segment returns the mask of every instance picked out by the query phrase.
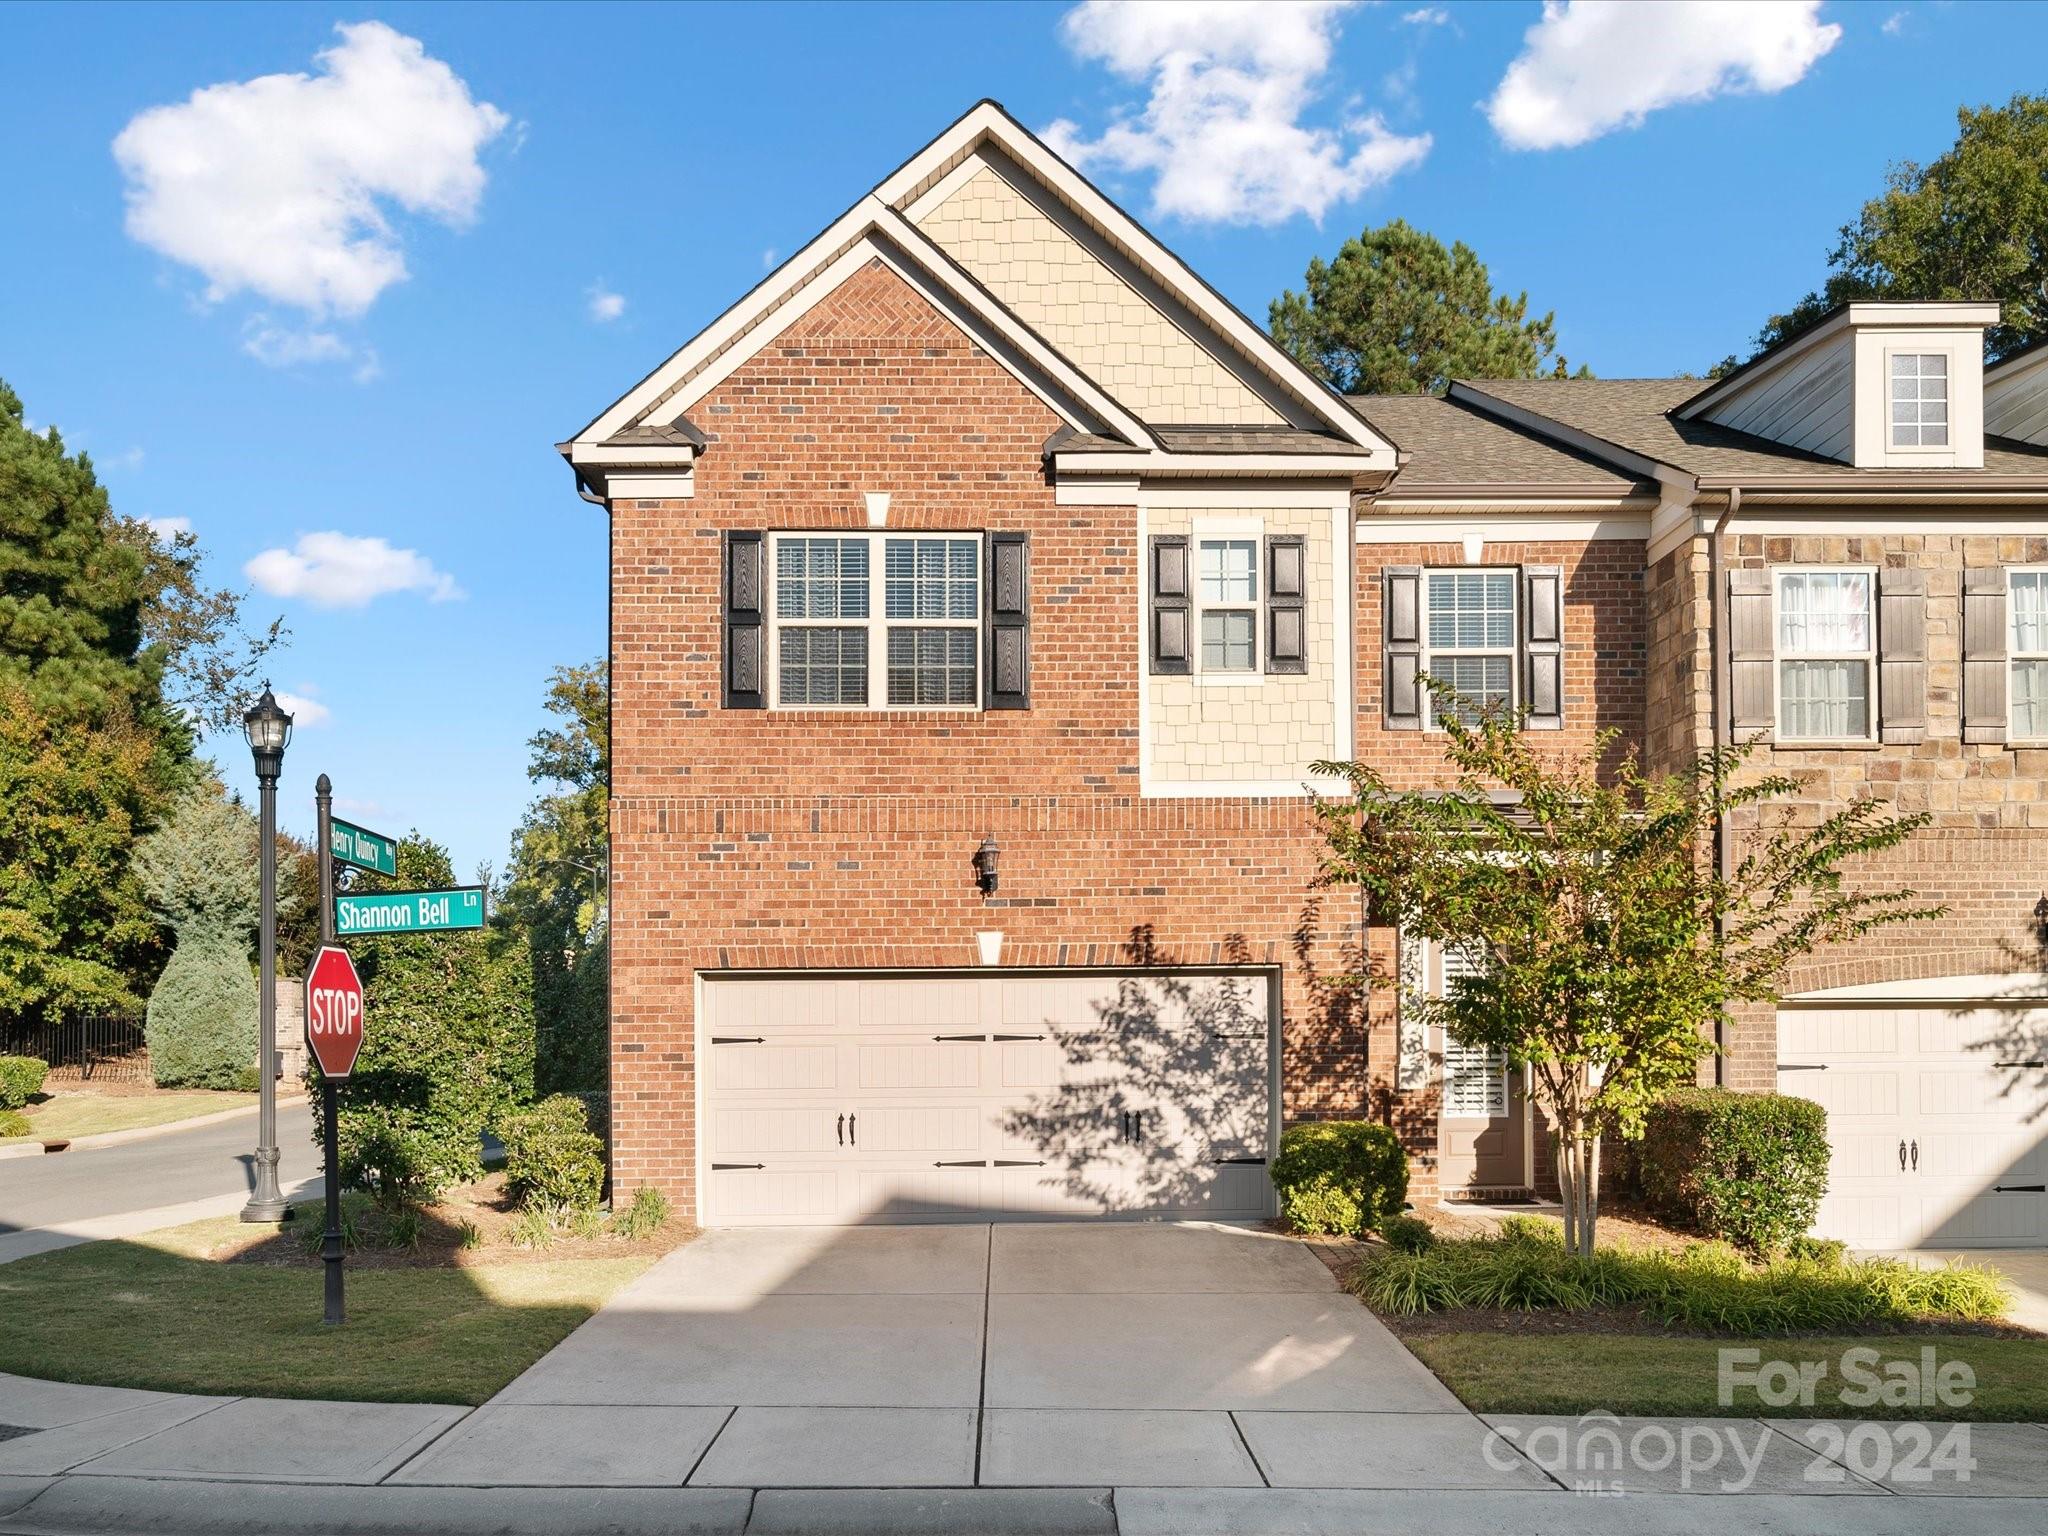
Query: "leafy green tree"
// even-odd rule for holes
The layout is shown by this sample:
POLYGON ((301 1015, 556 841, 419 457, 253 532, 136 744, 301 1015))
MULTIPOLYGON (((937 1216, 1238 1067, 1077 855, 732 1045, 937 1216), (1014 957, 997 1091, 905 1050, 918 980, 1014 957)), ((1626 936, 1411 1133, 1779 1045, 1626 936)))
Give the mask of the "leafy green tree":
MULTIPOLYGON (((1355 763, 1317 765, 1349 781, 1351 796, 1318 803, 1328 882, 1364 888, 1374 920, 1475 955, 1480 962, 1436 999, 1414 1000, 1425 1020, 1464 1044, 1500 1050, 1511 1065, 1531 1067, 1536 1100, 1556 1139, 1567 1243, 1592 1253, 1603 1133, 1640 1140, 1649 1107, 1663 1094, 1694 1079, 1714 1022, 1732 1003, 1774 1000, 1792 962, 1823 944, 1849 943, 1883 925, 1941 915, 1909 891, 1852 889, 1844 866, 1905 841, 1928 817, 1894 815, 1875 800, 1858 800, 1805 827, 1767 809, 1799 788, 1792 776, 1742 774, 1749 748, 1719 749, 1676 778, 1650 778, 1608 737, 1575 754, 1541 755, 1513 718, 1494 711, 1468 727, 1446 706, 1447 757, 1459 776, 1451 791, 1392 790, 1372 768, 1355 763), (1724 880, 1708 857, 1716 808, 1760 822, 1731 876, 1724 880)), ((1432 683, 1445 706, 1456 696, 1432 683)))
MULTIPOLYGON (((501 919, 479 932, 387 935, 350 941, 349 948, 365 986, 366 1036, 353 1075, 339 1090, 338 1139, 344 1182, 370 1189, 388 1208, 429 1200, 450 1184, 481 1176, 481 1137, 513 1108, 532 1098, 534 1055, 532 966, 524 933, 501 919)), ((351 872, 350 889, 366 890, 446 887, 455 882, 446 849, 414 832, 399 840, 394 878, 351 872)), ((318 1066, 312 1066, 308 1082, 318 1086, 318 1066)))
POLYGON ((118 706, 92 714, 53 710, 19 675, 0 674, 0 1023, 139 1007, 138 981, 162 963, 162 933, 129 866, 135 841, 165 803, 161 742, 118 706))
POLYGON ((1953 146, 1927 165, 1905 160, 1889 168, 1885 192, 1865 203, 1855 221, 1842 227, 1822 289, 1808 294, 1787 313, 1771 317, 1757 337, 1759 350, 1800 334, 1838 304, 1865 299, 1904 301, 1997 300, 2005 307, 2001 323, 1986 332, 1987 361, 1996 361, 2048 335, 2048 96, 2016 94, 2006 105, 1958 109, 1959 134, 1953 146))
POLYGON ((1441 393, 1452 379, 1527 378, 1549 372, 1562 377, 1568 365, 1555 352, 1554 311, 1528 319, 1528 295, 1495 294, 1486 265, 1461 241, 1446 249, 1437 238, 1398 219, 1346 241, 1333 261, 1310 260, 1303 291, 1287 290, 1269 306, 1269 330, 1281 346, 1341 393, 1441 393))
POLYGON ((513 839, 511 877, 503 904, 508 918, 524 927, 532 944, 537 1042, 536 1080, 542 1093, 602 1090, 608 1079, 608 806, 609 700, 607 664, 601 660, 586 665, 558 667, 551 677, 544 706, 559 722, 531 738, 529 778, 557 789, 533 802, 513 839))
POLYGON ((164 657, 163 692, 168 703, 194 724, 212 730, 240 730, 243 713, 256 696, 266 658, 289 642, 282 616, 255 630, 246 627, 241 610, 247 594, 206 584, 203 554, 195 533, 182 529, 163 535, 142 521, 120 518, 113 525, 114 537, 142 552, 144 600, 141 615, 144 643, 164 657))
POLYGON ((249 811, 211 780, 193 785, 179 797, 164 825, 142 840, 133 859, 133 871, 153 910, 176 935, 176 947, 150 994, 145 1018, 153 1078, 162 1087, 232 1088, 245 1082, 256 1064, 258 1044, 258 986, 250 965, 250 937, 258 917, 258 828, 249 811))

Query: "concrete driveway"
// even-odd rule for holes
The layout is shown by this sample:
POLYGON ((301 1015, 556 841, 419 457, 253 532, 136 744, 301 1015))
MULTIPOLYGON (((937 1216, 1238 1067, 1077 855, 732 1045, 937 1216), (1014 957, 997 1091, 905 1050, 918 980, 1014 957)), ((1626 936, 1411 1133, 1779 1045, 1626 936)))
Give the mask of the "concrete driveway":
POLYGON ((395 1480, 420 1483, 614 1483, 627 1460, 639 1478, 731 1487, 1312 1486, 1551 1487, 1533 1465, 1497 1470, 1480 1454, 1487 1430, 1361 1306, 1337 1289, 1326 1267, 1300 1243, 1255 1230, 1206 1224, 1023 1225, 714 1230, 668 1257, 395 1480))

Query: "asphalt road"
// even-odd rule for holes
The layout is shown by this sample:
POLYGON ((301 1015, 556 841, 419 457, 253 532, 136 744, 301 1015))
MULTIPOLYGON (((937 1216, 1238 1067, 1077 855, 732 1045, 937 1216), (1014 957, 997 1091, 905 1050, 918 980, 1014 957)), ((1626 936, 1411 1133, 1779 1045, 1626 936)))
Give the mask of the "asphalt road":
MULTIPOLYGON (((0 1160, 0 1233, 117 1215, 247 1191, 250 1187, 258 1120, 254 1115, 103 1148, 74 1150, 37 1157, 0 1160)), ((301 1102, 279 1108, 280 1184, 285 1190, 320 1173, 319 1150, 312 1141, 310 1107, 301 1102)))

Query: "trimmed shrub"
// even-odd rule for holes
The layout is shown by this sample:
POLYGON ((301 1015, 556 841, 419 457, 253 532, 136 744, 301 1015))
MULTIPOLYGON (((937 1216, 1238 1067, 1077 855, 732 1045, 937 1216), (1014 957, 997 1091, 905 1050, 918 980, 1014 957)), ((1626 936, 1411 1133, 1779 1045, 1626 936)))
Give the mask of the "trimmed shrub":
POLYGON ((1437 1239, 1434 1231, 1427 1222, 1411 1215, 1399 1214, 1386 1218, 1380 1225, 1380 1235, 1389 1246, 1397 1250, 1410 1253, 1423 1253, 1435 1246, 1437 1239))
POLYGON ((26 1115, 17 1110, 0 1109, 0 1139, 32 1136, 33 1132, 33 1124, 26 1115))
POLYGON ((630 1203, 622 1210, 615 1208, 611 1218, 612 1231, 617 1235, 632 1240, 644 1239, 660 1230, 669 1220, 671 1208, 666 1196, 655 1188, 643 1186, 636 1190, 630 1203))
POLYGON ((155 1084, 167 1088, 236 1089, 244 1080, 258 1050, 258 987, 247 960, 245 945, 224 931, 207 929, 183 934, 149 997, 144 1027, 155 1084))
POLYGON ((0 1056, 0 1110, 21 1110, 29 1100, 40 1092, 48 1071, 48 1064, 39 1058, 24 1056, 0 1056))
MULTIPOLYGON (((431 1115, 406 1106, 368 1105, 352 1112, 346 1107, 338 1118, 337 1143, 345 1184, 367 1191, 386 1215, 427 1204, 450 1185, 474 1176, 474 1153, 466 1162, 460 1142, 451 1142, 442 1124, 431 1115)), ((351 1085, 342 1085, 342 1094, 351 1092, 351 1085)), ((320 1113, 316 1097, 315 1117, 320 1113)))
POLYGON ((1847 1244, 1843 1240, 1800 1235, 1788 1240, 1784 1251, 1787 1258, 1808 1262, 1821 1267, 1835 1267, 1845 1262, 1848 1256, 1847 1244))
POLYGON ((1285 1218, 1299 1231, 1357 1236, 1378 1228, 1403 1209, 1408 1187, 1407 1159, 1394 1132, 1385 1125, 1360 1121, 1322 1121, 1300 1123, 1285 1130, 1270 1170, 1285 1218))
POLYGON ((505 1116, 499 1132, 506 1148, 507 1189, 522 1207, 577 1211, 595 1208, 600 1197, 604 1176, 603 1145, 588 1129, 585 1109, 578 1097, 555 1095, 505 1116))
POLYGON ((1662 1219, 1760 1255, 1775 1254, 1811 1227, 1826 1188, 1829 1156, 1825 1110, 1812 1101, 1786 1095, 1741 1093, 1717 1088, 1685 1088, 1651 1107, 1634 1161, 1638 1186, 1645 1204, 1662 1219))

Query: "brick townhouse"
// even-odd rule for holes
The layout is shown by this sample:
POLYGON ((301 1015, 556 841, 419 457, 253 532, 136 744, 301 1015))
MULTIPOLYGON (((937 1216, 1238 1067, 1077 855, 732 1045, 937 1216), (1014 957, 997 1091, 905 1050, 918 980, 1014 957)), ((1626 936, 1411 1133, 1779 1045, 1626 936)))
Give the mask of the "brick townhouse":
POLYGON ((1287 1122, 1368 1114, 1401 1128, 1421 1195, 1516 1194, 1542 1182, 1546 1153, 1516 1072, 1404 1020, 1402 1002, 1459 961, 1360 922, 1356 894, 1317 889, 1312 764, 1356 757, 1409 784, 1443 782, 1442 736, 1415 681, 1426 670, 1572 748, 1608 731, 1670 768, 1717 740, 1762 738, 1756 769, 1796 772, 1811 815, 1863 793, 1933 813, 1936 828, 1873 873, 1952 903, 1951 918, 1815 959, 1784 1004, 1730 1019, 1716 1070, 1732 1086, 1812 1093, 1831 1109, 1835 1173, 1822 1228, 1859 1242, 2023 1243, 2048 1238, 2048 1085, 2042 949, 2048 855, 2048 350, 1982 366, 1994 304, 1853 305, 1725 380, 1471 381, 1443 397, 1338 398, 998 106, 979 104, 560 448, 612 529, 614 1182, 659 1185, 706 1224, 1101 1215, 1255 1218, 1272 1210, 1265 1161, 1287 1122), (1322 983, 1362 949, 1395 982, 1358 1007, 1322 983))

